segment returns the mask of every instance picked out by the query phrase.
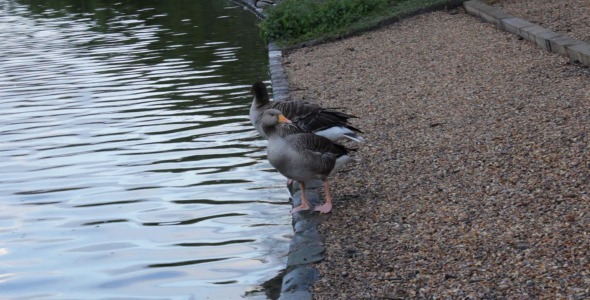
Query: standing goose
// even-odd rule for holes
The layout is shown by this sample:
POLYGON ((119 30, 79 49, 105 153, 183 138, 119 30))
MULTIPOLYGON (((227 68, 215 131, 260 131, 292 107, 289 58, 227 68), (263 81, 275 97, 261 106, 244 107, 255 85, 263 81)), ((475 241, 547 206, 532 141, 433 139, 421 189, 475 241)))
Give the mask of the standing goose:
POLYGON ((334 143, 327 138, 310 133, 301 133, 288 135, 284 137, 279 134, 278 129, 281 123, 291 123, 280 111, 275 109, 269 109, 262 113, 261 122, 261 127, 268 138, 267 157, 271 165, 277 169, 282 175, 299 182, 301 186, 301 192, 302 204, 292 209, 291 214, 301 210, 306 210, 310 208, 305 191, 305 181, 317 179, 322 180, 326 199, 324 204, 314 208, 321 213, 329 213, 332 208, 332 199, 327 178, 331 172, 338 169, 344 164, 355 160, 348 153, 348 149, 343 146, 334 143))
POLYGON ((264 111, 271 108, 277 109, 283 113, 286 118, 292 121, 292 123, 280 126, 277 130, 281 136, 285 136, 289 134, 305 132, 323 136, 333 141, 337 141, 341 139, 348 139, 357 142, 362 142, 363 138, 356 133, 363 133, 348 123, 348 119, 357 117, 351 115, 317 105, 301 101, 270 101, 266 85, 262 82, 257 82, 252 85, 251 91, 254 97, 249 113, 251 122, 254 126, 260 135, 266 138, 266 135, 261 127, 261 119, 264 111))

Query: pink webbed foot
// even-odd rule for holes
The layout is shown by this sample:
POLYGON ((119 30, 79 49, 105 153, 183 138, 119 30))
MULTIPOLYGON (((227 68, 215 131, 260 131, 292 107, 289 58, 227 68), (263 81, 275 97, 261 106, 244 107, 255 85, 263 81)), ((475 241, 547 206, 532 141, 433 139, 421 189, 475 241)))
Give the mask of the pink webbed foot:
POLYGON ((300 182, 301 188, 301 205, 295 207, 291 210, 291 214, 293 214, 299 211, 305 210, 309 210, 310 208, 305 191, 305 184, 304 182, 300 182))
POLYGON ((325 203, 319 206, 316 206, 314 210, 320 212, 320 214, 323 213, 329 213, 332 209, 332 199, 329 185, 327 181, 324 181, 323 183, 326 199, 325 203))
POLYGON ((327 213, 331 212, 332 208, 332 204, 330 203, 325 203, 319 206, 316 206, 314 210, 320 212, 320 214, 323 213, 327 213))
POLYGON ((310 207, 306 204, 302 204, 298 206, 293 208, 291 211, 291 214, 294 214, 299 211, 309 210, 310 207))

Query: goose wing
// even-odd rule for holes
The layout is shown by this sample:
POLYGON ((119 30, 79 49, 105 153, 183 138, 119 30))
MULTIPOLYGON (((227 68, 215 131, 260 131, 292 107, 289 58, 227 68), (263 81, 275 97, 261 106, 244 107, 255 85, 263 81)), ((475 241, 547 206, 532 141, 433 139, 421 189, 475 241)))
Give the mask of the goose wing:
POLYGON ((335 143, 324 137, 309 133, 303 133, 285 136, 285 139, 292 149, 297 153, 300 161, 297 163, 305 166, 314 172, 321 175, 326 176, 334 169, 337 159, 342 156, 348 155, 348 149, 341 145, 335 143))
POLYGON ((271 107, 279 110, 289 119, 295 124, 307 132, 314 132, 330 128, 335 126, 344 127, 357 132, 361 132, 360 130, 348 124, 348 119, 357 117, 329 108, 324 108, 318 105, 300 101, 281 101, 279 102, 271 102, 271 107))
POLYGON ((291 123, 289 124, 281 124, 277 127, 276 128, 278 133, 281 137, 285 137, 289 135, 297 134, 302 133, 308 133, 300 127, 295 124, 291 123))

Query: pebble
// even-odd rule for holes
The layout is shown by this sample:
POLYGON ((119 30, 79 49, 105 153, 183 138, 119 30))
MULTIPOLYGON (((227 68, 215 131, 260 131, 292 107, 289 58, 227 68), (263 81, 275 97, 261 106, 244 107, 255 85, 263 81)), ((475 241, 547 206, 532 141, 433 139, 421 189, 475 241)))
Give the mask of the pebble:
MULTIPOLYGON (((335 174, 332 179, 334 208, 329 218, 319 226, 326 245, 325 259, 317 265, 322 278, 312 287, 315 299, 577 299, 590 298, 590 136, 590 70, 557 55, 542 51, 534 45, 464 13, 440 11, 417 16, 375 31, 331 43, 289 51, 284 58, 292 97, 331 107, 346 108, 346 112, 360 116, 352 122, 366 133, 357 153, 363 160, 349 171, 335 174)), ((564 0, 554 2, 586 3, 586 8, 567 12, 560 12, 560 16, 572 16, 580 11, 588 21, 587 1, 564 0)), ((549 5, 552 1, 542 0, 538 6, 549 5)))

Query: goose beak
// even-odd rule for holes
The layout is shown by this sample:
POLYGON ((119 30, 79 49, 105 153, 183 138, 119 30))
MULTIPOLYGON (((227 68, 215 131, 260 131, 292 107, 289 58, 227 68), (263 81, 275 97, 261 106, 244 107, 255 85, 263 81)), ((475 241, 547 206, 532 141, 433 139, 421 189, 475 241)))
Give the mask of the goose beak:
POLYGON ((279 116, 279 123, 285 123, 290 124, 293 123, 282 114, 280 115, 279 116))

